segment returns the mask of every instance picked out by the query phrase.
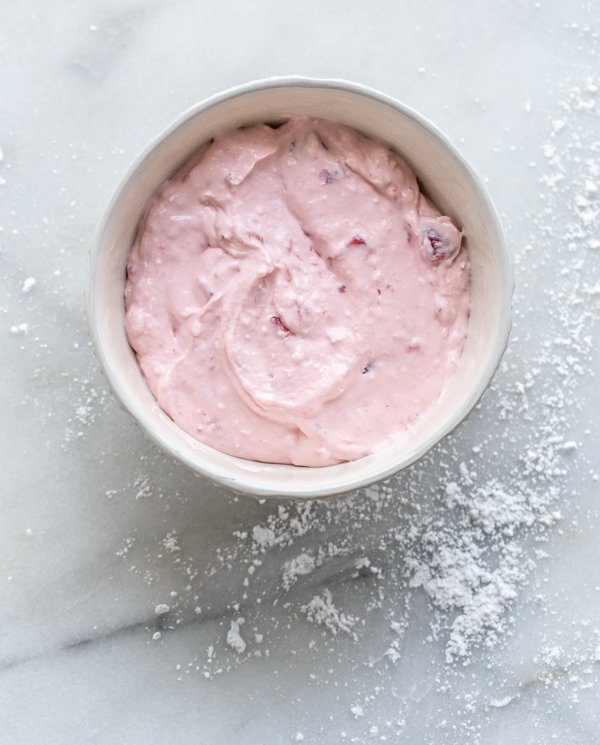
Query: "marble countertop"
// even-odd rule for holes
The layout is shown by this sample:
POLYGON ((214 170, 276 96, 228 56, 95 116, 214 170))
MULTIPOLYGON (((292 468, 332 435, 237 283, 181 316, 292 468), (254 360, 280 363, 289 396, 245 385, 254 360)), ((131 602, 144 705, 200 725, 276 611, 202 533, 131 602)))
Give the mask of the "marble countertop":
POLYGON ((600 268, 599 17, 594 2, 551 0, 471 3, 463 9, 444 2, 194 2, 190 0, 92 0, 60 4, 30 0, 0 9, 0 247, 3 422, 0 552, 0 742, 12 745, 197 743, 259 745, 282 743, 541 744, 595 745, 600 742, 600 395, 595 374, 599 368, 600 268), (502 216, 515 262, 517 284, 513 338, 493 386, 468 421, 423 461, 382 486, 324 503, 257 502, 209 485, 159 452, 115 403, 98 371, 82 314, 88 247, 111 192, 138 152, 185 108, 214 92, 247 80, 285 73, 350 79, 376 87, 419 110, 445 130, 484 177, 502 216))

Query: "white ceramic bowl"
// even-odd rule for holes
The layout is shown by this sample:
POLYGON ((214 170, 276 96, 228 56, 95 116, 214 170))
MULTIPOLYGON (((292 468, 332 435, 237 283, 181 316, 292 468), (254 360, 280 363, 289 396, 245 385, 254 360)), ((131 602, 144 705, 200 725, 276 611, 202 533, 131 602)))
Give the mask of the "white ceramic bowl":
POLYGON ((498 216, 480 180, 454 147, 431 123, 395 100, 363 86, 344 81, 288 77, 253 82, 218 94, 188 110, 146 150, 121 183, 101 224, 92 254, 87 304, 89 324, 98 359, 118 399, 156 443, 173 456, 209 479, 256 496, 300 497, 324 497, 370 484, 414 463, 464 419, 479 400, 495 372, 507 343, 511 322, 512 268, 498 216), (126 277, 126 260, 144 207, 157 188, 180 168, 192 153, 215 133, 243 124, 274 120, 291 113, 303 113, 342 122, 396 149, 413 167, 424 191, 438 208, 464 229, 471 265, 472 304, 466 344, 455 376, 442 396, 414 426, 372 454, 356 461, 320 468, 267 464, 232 457, 201 443, 180 429, 158 406, 144 380, 124 331, 124 288, 126 277))

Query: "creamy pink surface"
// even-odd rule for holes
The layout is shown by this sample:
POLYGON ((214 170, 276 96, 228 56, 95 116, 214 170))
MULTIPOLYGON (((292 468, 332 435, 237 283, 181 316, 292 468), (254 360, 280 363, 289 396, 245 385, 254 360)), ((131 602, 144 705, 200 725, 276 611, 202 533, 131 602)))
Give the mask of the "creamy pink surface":
POLYGON ((414 173, 400 157, 386 147, 332 122, 295 116, 277 129, 261 124, 226 133, 202 151, 182 173, 164 185, 150 203, 128 259, 126 293, 126 332, 150 388, 162 409, 185 431, 214 448, 241 457, 266 462, 321 466, 362 457, 413 422, 438 399, 454 371, 465 343, 469 305, 469 264, 459 231, 421 195, 414 173))

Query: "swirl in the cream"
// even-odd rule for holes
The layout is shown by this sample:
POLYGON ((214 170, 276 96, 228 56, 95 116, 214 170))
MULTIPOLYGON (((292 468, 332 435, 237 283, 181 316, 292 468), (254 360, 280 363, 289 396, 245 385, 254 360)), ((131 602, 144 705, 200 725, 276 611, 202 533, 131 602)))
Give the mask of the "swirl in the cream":
POLYGON ((419 417, 439 396, 454 371, 465 340, 469 302, 469 266, 460 231, 423 197, 412 170, 397 154, 347 128, 327 121, 295 116, 278 128, 258 125, 226 133, 207 146, 181 174, 165 184, 149 205, 129 257, 126 291, 126 331, 144 375, 161 408, 192 436, 227 453, 260 461, 318 466, 359 458, 419 417))

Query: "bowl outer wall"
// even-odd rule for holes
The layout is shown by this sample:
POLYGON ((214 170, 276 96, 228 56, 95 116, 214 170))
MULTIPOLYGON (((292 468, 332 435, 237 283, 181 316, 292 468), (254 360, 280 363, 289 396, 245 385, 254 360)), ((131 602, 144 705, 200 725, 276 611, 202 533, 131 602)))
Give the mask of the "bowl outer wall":
MULTIPOLYGON (((361 85, 341 80, 322 80, 298 77, 284 77, 258 81, 230 89, 195 105, 182 115, 143 152, 121 182, 98 229, 97 238, 92 250, 87 299, 88 320, 96 353, 105 374, 119 401, 140 424, 148 436, 170 454, 209 479, 238 491, 260 496, 323 498, 375 482, 414 463, 464 419, 486 390, 497 367, 507 343, 510 329, 510 307, 513 285, 512 268, 501 225, 489 196, 474 171, 449 141, 435 126, 407 107, 383 94, 361 85), (497 279, 500 301, 493 347, 470 394, 434 433, 412 445, 414 429, 395 447, 404 449, 401 458, 388 457, 383 464, 378 452, 360 460, 328 467, 308 469, 301 467, 258 463, 229 456, 200 443, 177 427, 159 408, 144 383, 148 395, 145 401, 137 400, 119 369, 115 351, 108 342, 103 326, 106 307, 102 305, 98 279, 106 251, 114 251, 114 246, 106 246, 107 236, 123 202, 141 172, 171 137, 203 113, 244 96, 283 88, 325 91, 343 91, 375 102, 413 121, 440 144, 471 183, 486 215, 500 271, 497 279)), ((127 344, 129 356, 135 362, 135 357, 127 344)), ((193 151, 188 151, 182 161, 186 160, 193 151)), ((174 163, 172 172, 182 164, 174 163)), ((136 363, 138 378, 143 379, 136 363)), ((133 233, 140 215, 138 211, 133 233)))

